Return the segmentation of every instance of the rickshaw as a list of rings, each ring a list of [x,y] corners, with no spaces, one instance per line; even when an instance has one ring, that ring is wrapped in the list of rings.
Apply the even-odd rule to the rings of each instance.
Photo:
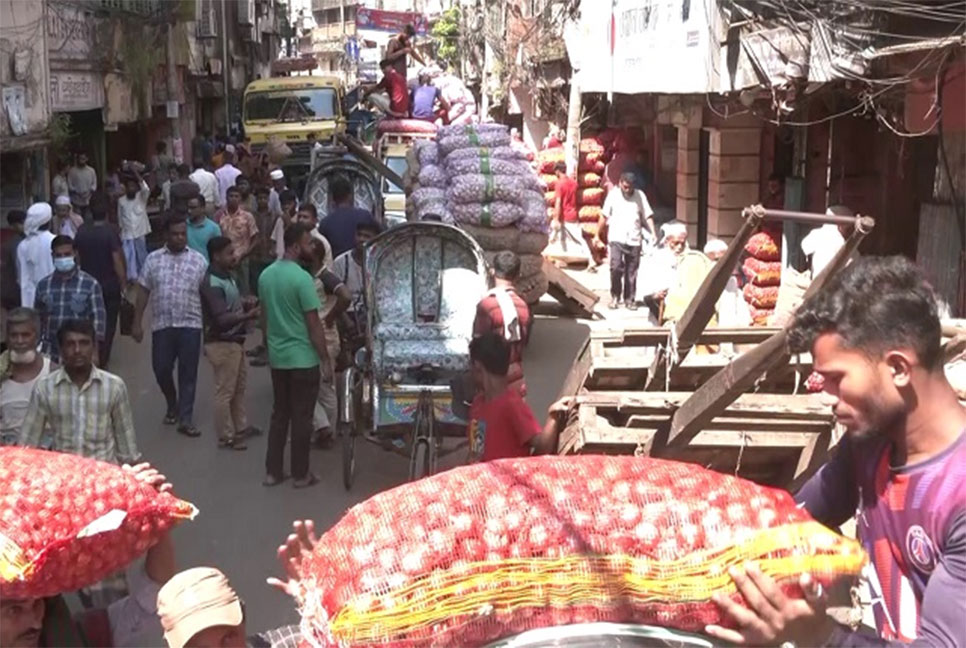
[[[409,479],[415,479],[435,473],[438,459],[466,446],[466,420],[460,416],[465,397],[454,405],[452,384],[464,384],[469,366],[469,345],[476,306],[487,290],[486,262],[481,248],[468,234],[451,225],[427,221],[405,223],[384,232],[366,244],[363,268],[366,314],[365,347],[357,352],[352,366],[344,372],[340,384],[344,486],[351,489],[355,468],[355,443],[359,436],[409,458]],[[452,442],[443,443],[444,438],[462,440],[453,446]]]
[[[329,185],[330,180],[336,176],[342,176],[352,184],[354,195],[354,206],[370,211],[378,222],[382,223],[384,218],[382,193],[380,187],[381,179],[376,176],[371,169],[358,160],[347,157],[336,157],[319,160],[307,179],[303,200],[315,204],[320,220],[327,217],[331,204]]]

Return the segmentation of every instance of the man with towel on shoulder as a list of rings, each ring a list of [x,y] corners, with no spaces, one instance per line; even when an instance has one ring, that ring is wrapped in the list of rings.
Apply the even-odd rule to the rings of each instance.
[[[532,319],[528,305],[517,293],[514,288],[514,282],[518,279],[521,265],[519,257],[513,251],[502,251],[494,256],[492,270],[494,287],[488,292],[478,304],[473,329],[473,337],[477,338],[489,333],[499,334],[510,343],[510,366],[507,377],[509,385],[519,389],[521,396],[526,396],[526,387],[522,365],[523,350],[528,343]]]

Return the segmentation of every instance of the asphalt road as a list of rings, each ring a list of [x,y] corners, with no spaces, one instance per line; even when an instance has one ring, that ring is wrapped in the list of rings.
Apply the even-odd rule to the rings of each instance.
[[[275,549],[289,532],[293,519],[312,518],[320,530],[333,525],[349,507],[376,493],[405,482],[408,463],[403,458],[362,442],[358,444],[356,481],[351,493],[344,490],[341,479],[341,455],[338,447],[330,451],[312,450],[311,466],[322,482],[309,489],[294,491],[288,483],[268,490],[260,484],[264,474],[265,436],[251,440],[247,452],[218,450],[212,426],[212,379],[210,365],[202,357],[194,420],[204,435],[195,440],[176,434],[174,428],[161,425],[165,404],[151,372],[149,335],[140,346],[127,337],[117,339],[110,370],[122,376],[128,385],[140,447],[145,456],[168,476],[179,496],[194,503],[201,510],[197,518],[173,531],[179,569],[209,564],[224,571],[246,603],[249,633],[297,621],[298,617],[291,599],[264,584],[267,577],[277,574]],[[587,326],[574,320],[537,316],[525,361],[530,405],[542,422],[587,333]],[[268,369],[249,368],[248,411],[251,423],[267,431],[272,402]]]

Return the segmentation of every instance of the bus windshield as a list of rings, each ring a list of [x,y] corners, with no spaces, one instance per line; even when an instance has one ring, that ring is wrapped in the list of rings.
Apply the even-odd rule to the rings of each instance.
[[[278,90],[254,92],[246,94],[244,108],[244,120],[249,121],[268,120],[282,122],[290,122],[324,120],[330,120],[338,117],[338,94],[334,88],[308,88],[304,89]]]

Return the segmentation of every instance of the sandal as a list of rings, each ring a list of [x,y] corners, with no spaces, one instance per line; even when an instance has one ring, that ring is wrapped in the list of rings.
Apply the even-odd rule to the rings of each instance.
[[[175,425],[178,421],[176,413],[166,413],[166,414],[163,420],[163,425]]]
[[[178,433],[191,438],[196,438],[201,436],[201,433],[198,429],[191,425],[179,425],[177,429]]]
[[[313,473],[309,472],[304,478],[293,480],[293,488],[300,489],[310,487],[319,483],[319,478]]]
[[[266,487],[273,487],[278,485],[285,481],[286,477],[282,476],[281,478],[270,475],[266,475],[261,484]]]
[[[263,433],[262,429],[252,426],[248,426],[243,430],[237,433],[237,436],[243,438],[248,438],[261,436]]]
[[[245,450],[248,448],[243,438],[237,438],[235,439],[219,439],[218,443],[218,447],[222,449]]]

